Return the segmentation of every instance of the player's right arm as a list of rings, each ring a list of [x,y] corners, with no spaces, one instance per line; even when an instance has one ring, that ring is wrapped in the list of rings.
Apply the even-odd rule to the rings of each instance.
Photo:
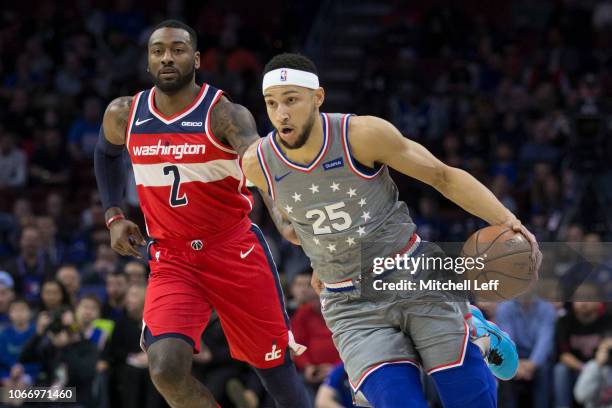
[[[398,171],[432,186],[449,199],[468,212],[486,221],[492,225],[505,225],[517,232],[522,232],[532,245],[532,259],[538,271],[541,260],[541,256],[535,236],[525,228],[515,215],[511,212],[496,198],[494,194],[475,178],[464,170],[446,165],[438,159],[422,145],[403,137],[401,133],[390,123],[380,118],[369,116],[358,116],[351,119],[349,123],[349,141],[353,153],[360,162],[373,168],[376,164],[385,164]]]
[[[112,101],[108,106],[104,114],[103,123],[100,129],[99,136],[94,153],[94,165],[96,178],[102,204],[105,211],[105,220],[110,232],[112,248],[121,255],[141,257],[134,245],[144,245],[145,241],[137,225],[131,221],[125,219],[120,205],[123,199],[125,184],[125,174],[122,156],[125,145],[126,130],[129,118],[129,112],[133,101],[133,97],[121,97]]]
[[[257,156],[257,148],[259,140],[249,146],[244,154],[242,161],[243,172],[248,180],[252,183],[262,192],[261,197],[269,211],[275,225],[282,236],[290,242],[296,245],[300,245],[300,242],[291,223],[285,213],[274,204],[269,195],[266,181]]]

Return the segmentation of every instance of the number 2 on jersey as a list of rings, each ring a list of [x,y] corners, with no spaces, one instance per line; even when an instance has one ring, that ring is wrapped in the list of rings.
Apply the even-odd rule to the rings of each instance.
[[[342,219],[343,223],[331,223],[331,227],[337,231],[343,231],[351,227],[352,221],[350,214],[344,211],[337,211],[341,208],[345,207],[345,202],[339,202],[323,207],[325,211],[318,209],[309,210],[305,215],[307,219],[316,218],[316,219],[313,223],[313,231],[315,235],[326,234],[332,233],[330,226],[324,226],[322,225],[328,217],[330,221]]]
[[[187,197],[185,193],[180,197],[178,197],[180,185],[180,173],[178,167],[175,165],[168,165],[163,168],[164,175],[168,175],[172,173],[174,177],[173,185],[172,186],[170,196],[170,206],[174,207],[186,205],[188,202]]]

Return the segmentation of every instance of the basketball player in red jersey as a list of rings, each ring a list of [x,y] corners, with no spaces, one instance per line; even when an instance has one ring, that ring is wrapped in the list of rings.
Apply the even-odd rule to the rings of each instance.
[[[195,72],[201,62],[194,29],[178,21],[168,20],[159,24],[150,36],[148,44],[148,69],[155,86],[132,97],[120,97],[111,102],[106,110],[95,155],[95,171],[113,249],[124,256],[139,256],[136,246],[146,243],[136,224],[126,219],[120,207],[124,188],[123,149],[127,148],[132,162],[141,206],[151,241],[148,247],[151,271],[146,297],[141,345],[147,354],[151,378],[157,388],[172,407],[215,407],[215,401],[210,392],[191,375],[192,354],[200,350],[200,337],[214,308],[219,315],[233,357],[251,364],[279,407],[309,407],[308,397],[289,356],[289,347],[298,353],[304,349],[295,343],[289,328],[276,268],[261,232],[248,218],[252,202],[240,164],[240,157],[258,137],[253,117],[247,109],[228,100],[221,91],[207,84],[201,86],[195,83]]]

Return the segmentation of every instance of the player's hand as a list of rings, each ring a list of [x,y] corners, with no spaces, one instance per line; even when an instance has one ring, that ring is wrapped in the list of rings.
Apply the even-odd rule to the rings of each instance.
[[[292,224],[289,224],[282,226],[280,232],[283,237],[284,238],[288,241],[295,245],[301,245],[301,242],[296,233],[294,228]]]
[[[126,256],[133,256],[137,258],[142,258],[141,254],[136,250],[136,245],[144,246],[146,242],[140,231],[139,227],[133,222],[126,219],[121,219],[112,223],[110,227],[111,245],[112,249],[121,255]]]
[[[311,285],[317,294],[318,295],[320,295],[320,292],[324,289],[324,285],[320,280],[317,274],[314,270],[311,279]]]
[[[531,263],[533,267],[533,272],[536,280],[537,280],[542,260],[542,254],[539,248],[538,242],[535,237],[517,218],[513,218],[503,224],[509,227],[515,232],[520,232],[528,240],[531,245]]]

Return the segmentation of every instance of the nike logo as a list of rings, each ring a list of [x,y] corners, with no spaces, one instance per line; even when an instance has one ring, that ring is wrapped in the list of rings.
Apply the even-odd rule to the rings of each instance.
[[[241,259],[243,259],[247,257],[252,251],[253,250],[255,245],[253,245],[249,250],[243,253],[241,250],[240,255]]]
[[[135,125],[138,126],[142,124],[151,120],[153,120],[153,118],[149,118],[141,121],[138,119],[136,120]]]
[[[288,172],[281,176],[276,176],[275,174],[274,178],[276,182],[279,182],[291,173],[291,171]]]

